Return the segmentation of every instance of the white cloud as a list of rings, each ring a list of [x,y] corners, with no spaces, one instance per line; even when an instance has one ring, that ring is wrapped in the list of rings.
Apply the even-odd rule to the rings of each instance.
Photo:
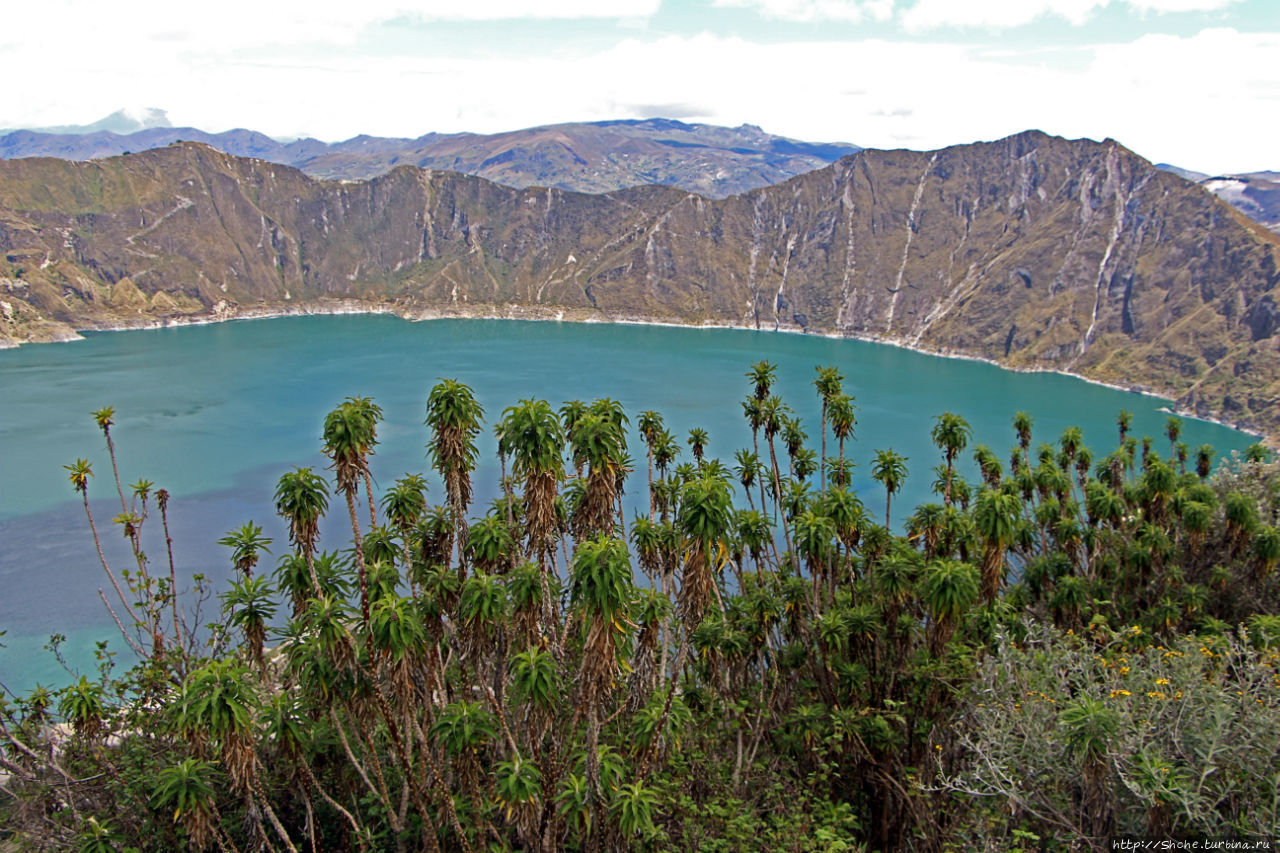
[[[426,20],[488,20],[533,18],[546,19],[607,18],[647,17],[658,11],[661,0],[538,0],[534,3],[527,0],[469,0],[460,3],[456,0],[402,0],[393,4],[399,12]]]
[[[127,9],[97,0],[43,0],[39,3],[16,4],[6,11],[6,35],[42,33],[56,34],[60,54],[68,47],[88,49],[97,54],[122,52],[125,45],[224,53],[265,45],[350,44],[369,26],[399,18],[433,21],[490,21],[506,19],[531,19],[630,18],[650,16],[659,9],[660,0],[463,0],[228,0],[220,0],[215,5],[184,4],[163,0],[128,0]]]
[[[912,7],[903,9],[900,16],[904,27],[912,31],[948,26],[998,28],[1009,28],[1024,25],[1042,16],[1059,17],[1076,26],[1083,25],[1097,12],[1111,5],[1126,6],[1141,13],[1170,13],[1216,11],[1240,0],[918,0]]]
[[[728,125],[755,123],[772,132],[814,141],[843,141],[875,147],[931,148],[1007,135],[1031,127],[1070,137],[1116,138],[1146,157],[1208,172],[1280,168],[1274,141],[1280,137],[1280,110],[1273,99],[1280,90],[1280,35],[1208,30],[1192,37],[1150,36],[1131,42],[1079,48],[1070,69],[1052,64],[1055,56],[1003,41],[999,52],[957,43],[876,40],[761,44],[713,35],[628,38],[604,49],[563,55],[533,55],[495,49],[491,57],[365,53],[359,43],[323,49],[274,45],[256,49],[245,39],[233,49],[162,36],[164,25],[178,29],[182,21],[154,22],[150,37],[130,40],[104,21],[101,34],[70,31],[59,35],[57,62],[42,39],[27,39],[0,47],[0,61],[11,70],[40,68],[41,87],[10,87],[0,114],[0,127],[84,123],[132,103],[166,108],[173,123],[218,130],[244,126],[281,136],[306,132],[332,141],[358,134],[415,136],[432,131],[494,132],[554,122],[639,117],[667,104],[696,120]]]
[[[1241,0],[1127,0],[1128,4],[1141,12],[1171,13],[1217,11],[1231,5]]]
[[[714,0],[713,6],[721,8],[746,8],[754,10],[766,18],[799,22],[838,21],[857,23],[867,19],[881,21],[891,17],[894,9],[894,0]]]
[[[910,31],[945,26],[1006,28],[1024,25],[1043,15],[1057,15],[1076,25],[1083,24],[1093,12],[1108,5],[1112,0],[918,0],[915,5],[903,11],[900,18]]]

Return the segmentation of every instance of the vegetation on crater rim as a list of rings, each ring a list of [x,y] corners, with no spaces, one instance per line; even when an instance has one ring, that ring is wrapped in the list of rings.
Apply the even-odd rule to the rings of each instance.
[[[196,612],[208,584],[183,595],[171,557],[143,552],[143,527],[167,524],[168,494],[143,479],[126,488],[115,469],[112,410],[93,413],[106,439],[120,511],[113,522],[131,542],[135,565],[113,572],[107,602],[140,662],[121,675],[104,647],[101,671],[57,692],[40,688],[0,708],[5,823],[17,844],[32,849],[781,849],[1107,849],[1114,835],[1269,837],[1276,825],[1280,769],[1279,466],[1261,446],[1215,464],[1213,448],[1183,445],[1177,417],[1161,437],[1133,437],[1121,412],[1116,451],[1095,456],[1076,427],[1037,445],[1031,415],[1015,416],[1009,455],[974,446],[965,420],[946,412],[933,423],[938,460],[907,460],[888,447],[858,454],[883,492],[851,492],[857,409],[834,368],[818,368],[819,424],[801,424],[776,391],[772,364],[752,366],[742,407],[753,441],[726,462],[705,430],[673,436],[655,411],[633,414],[645,447],[627,448],[628,415],[615,401],[519,401],[492,420],[504,472],[497,500],[475,507],[471,477],[486,416],[465,383],[441,380],[426,399],[427,450],[442,491],[433,505],[423,477],[405,476],[378,496],[367,471],[382,415],[372,399],[348,398],[325,418],[322,436],[332,475],[295,468],[276,483],[275,507],[288,524],[288,547],[268,541],[251,521],[224,537],[238,579],[218,595],[222,615],[202,626]],[[900,536],[876,521],[908,476],[932,476],[937,500],[915,508]],[[318,523],[331,510],[347,516],[351,545],[322,551]],[[67,466],[96,539],[89,461]],[[621,493],[647,487],[646,510],[624,518]],[[957,463],[971,453],[979,476],[971,482]]]

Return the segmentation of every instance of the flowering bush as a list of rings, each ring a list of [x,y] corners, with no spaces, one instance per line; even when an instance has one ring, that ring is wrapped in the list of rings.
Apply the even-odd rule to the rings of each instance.
[[[1022,829],[1061,839],[1102,834],[1272,837],[1280,818],[1280,654],[1270,647],[1270,639],[1242,627],[1238,633],[1208,637],[1181,636],[1167,644],[1132,649],[1133,628],[1118,632],[1095,626],[1082,637],[1035,625],[1020,643],[1001,637],[979,670],[966,711],[947,733],[948,748],[937,749],[941,789],[989,798],[1000,806],[990,811],[996,833]],[[1098,796],[1103,811],[1090,826],[1089,797]],[[1096,762],[1096,779],[1090,780],[1090,762]],[[1087,750],[1078,746],[1089,737]]]

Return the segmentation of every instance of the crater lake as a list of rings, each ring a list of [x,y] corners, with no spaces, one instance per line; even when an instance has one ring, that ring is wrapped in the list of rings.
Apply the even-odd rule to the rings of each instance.
[[[1035,417],[1032,450],[1077,425],[1098,459],[1117,444],[1116,414],[1133,412],[1132,436],[1152,436],[1155,450],[1167,456],[1165,399],[1107,388],[1058,374],[1011,372],[983,362],[935,357],[884,344],[767,332],[653,326],[474,320],[405,321],[388,315],[290,317],[153,330],[91,333],[74,343],[30,345],[0,353],[0,625],[0,680],[11,691],[69,683],[71,676],[44,647],[55,632],[67,636],[61,650],[71,668],[93,674],[95,642],[107,639],[113,651],[127,651],[98,595],[107,584],[81,504],[64,467],[83,457],[94,465],[89,497],[112,569],[125,569],[132,558],[114,517],[121,512],[105,442],[90,412],[114,406],[113,436],[124,486],[144,478],[171,493],[168,513],[180,588],[202,573],[212,588],[202,613],[215,615],[231,569],[230,549],[215,543],[229,530],[252,520],[274,541],[259,570],[268,573],[289,548],[285,524],[274,514],[273,495],[278,476],[296,466],[311,466],[330,477],[320,440],[324,416],[347,396],[370,396],[385,412],[371,469],[379,493],[405,473],[427,474],[429,503],[444,503],[444,488],[426,458],[425,399],[438,378],[454,378],[472,387],[486,414],[472,515],[483,514],[497,493],[499,474],[493,426],[506,408],[525,398],[547,399],[557,410],[564,401],[609,397],[622,403],[631,421],[630,451],[635,464],[626,489],[631,514],[646,498],[645,450],[634,425],[642,410],[658,410],[691,461],[685,440],[691,427],[708,431],[706,453],[732,468],[734,451],[752,446],[741,403],[752,391],[745,372],[762,358],[777,365],[775,392],[802,418],[814,448],[819,446],[819,402],[812,384],[817,365],[838,367],[858,407],[855,437],[845,448],[855,463],[853,486],[873,518],[883,518],[885,491],[870,477],[873,451],[890,447],[908,458],[909,478],[893,502],[894,526],[933,495],[934,468],[943,458],[929,438],[936,414],[950,411],[965,417],[974,431],[959,470],[973,479],[972,448],[986,443],[1004,460],[1017,440],[1010,419],[1022,409]],[[1192,448],[1212,443],[1220,460],[1256,439],[1221,426],[1185,418],[1180,439]],[[156,574],[168,574],[164,540],[154,506],[144,529],[144,549]],[[340,499],[334,499],[320,548],[348,548]]]

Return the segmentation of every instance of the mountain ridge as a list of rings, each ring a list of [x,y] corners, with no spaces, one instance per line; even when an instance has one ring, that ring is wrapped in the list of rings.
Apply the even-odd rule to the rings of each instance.
[[[1056,370],[1111,384],[1162,392],[1186,411],[1275,435],[1280,429],[1280,240],[1200,189],[1155,167],[1113,141],[1064,140],[1030,131],[1001,140],[927,152],[865,150],[781,183],[716,201],[671,188],[641,187],[594,196],[547,188],[516,189],[456,173],[401,167],[367,182],[318,182],[289,167],[226,155],[195,143],[104,161],[17,160],[0,163],[0,332],[12,342],[69,335],[73,329],[213,320],[267,313],[369,307],[409,316],[528,316],[732,325],[866,338],[989,360],[1021,370]]]
[[[1157,168],[1173,173],[1201,186],[1234,207],[1253,220],[1275,233],[1280,234],[1280,173],[1268,171],[1211,175],[1184,169],[1168,164],[1158,164]]]
[[[634,119],[549,125],[494,134],[429,133],[414,139],[359,136],[331,144],[308,138],[282,142],[253,130],[237,129],[214,134],[193,128],[151,127],[123,135],[106,130],[52,134],[20,129],[0,135],[0,159],[52,156],[72,160],[88,160],[157,148],[180,141],[198,141],[233,155],[255,157],[296,167],[316,178],[366,180],[404,164],[469,173],[518,188],[536,185],[586,192],[605,192],[634,185],[667,184],[714,197],[724,197],[818,168],[859,148],[842,143],[811,143],[768,134],[751,124],[730,128],[664,119]]]

